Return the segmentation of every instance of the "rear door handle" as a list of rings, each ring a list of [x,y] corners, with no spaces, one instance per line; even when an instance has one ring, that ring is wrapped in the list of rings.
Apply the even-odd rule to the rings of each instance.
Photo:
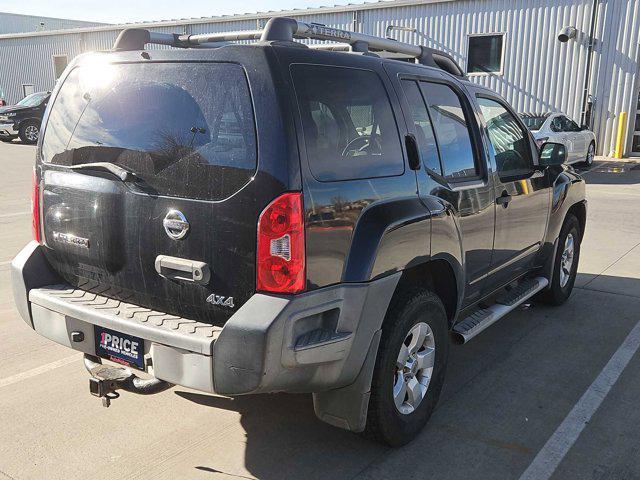
[[[510,196],[506,190],[504,191],[503,191],[500,197],[496,198],[496,203],[503,206],[505,208],[507,208],[510,201],[511,201],[512,197],[511,194]]]

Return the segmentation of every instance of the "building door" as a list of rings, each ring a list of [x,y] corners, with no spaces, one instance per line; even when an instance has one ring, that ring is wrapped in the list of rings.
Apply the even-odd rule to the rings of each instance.
[[[634,132],[632,142],[632,156],[640,156],[640,93],[639,93],[637,101],[635,118],[634,127]]]

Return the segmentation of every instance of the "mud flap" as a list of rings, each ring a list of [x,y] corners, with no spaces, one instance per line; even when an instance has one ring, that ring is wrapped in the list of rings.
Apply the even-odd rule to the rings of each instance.
[[[320,420],[337,427],[355,432],[361,432],[365,429],[372,377],[382,330],[377,330],[373,337],[363,366],[354,383],[342,388],[313,394],[314,409],[315,413]]]

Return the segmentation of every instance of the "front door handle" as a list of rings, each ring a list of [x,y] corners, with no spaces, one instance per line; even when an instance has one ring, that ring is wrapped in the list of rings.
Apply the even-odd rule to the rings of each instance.
[[[511,201],[512,197],[506,190],[504,190],[501,195],[500,197],[496,198],[496,203],[503,206],[503,208],[507,208],[510,201]]]

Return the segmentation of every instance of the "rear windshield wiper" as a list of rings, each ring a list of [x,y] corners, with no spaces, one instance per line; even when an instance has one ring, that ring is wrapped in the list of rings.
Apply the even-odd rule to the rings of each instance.
[[[94,163],[87,163],[69,166],[69,168],[75,170],[91,170],[108,172],[118,177],[121,181],[126,182],[135,181],[136,175],[132,172],[118,165],[108,162],[96,162]]]

